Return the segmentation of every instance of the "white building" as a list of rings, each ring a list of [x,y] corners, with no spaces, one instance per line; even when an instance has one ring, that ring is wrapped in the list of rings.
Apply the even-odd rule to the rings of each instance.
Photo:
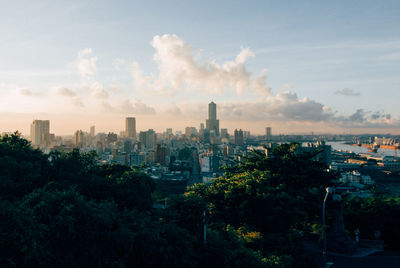
[[[373,184],[374,182],[369,175],[362,175],[357,171],[353,171],[351,172],[345,172],[341,174],[341,178],[339,180],[343,183],[357,183],[367,185]]]
[[[49,141],[50,129],[50,124],[49,120],[34,120],[31,125],[30,131],[30,135],[32,144],[34,147],[38,147],[46,145]]]

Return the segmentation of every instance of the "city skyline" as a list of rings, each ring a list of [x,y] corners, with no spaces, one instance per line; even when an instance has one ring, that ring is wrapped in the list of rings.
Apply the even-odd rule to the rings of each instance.
[[[73,136],[76,129],[91,134],[92,128],[96,127],[96,133],[118,133],[119,135],[126,136],[127,122],[128,119],[134,119],[134,128],[137,136],[141,131],[146,131],[153,128],[158,133],[164,133],[168,132],[168,129],[172,129],[174,133],[184,133],[186,128],[195,124],[195,130],[200,130],[202,125],[204,125],[210,119],[203,118],[205,119],[194,124],[192,121],[188,120],[186,125],[181,125],[184,127],[171,128],[171,123],[168,121],[158,125],[158,127],[153,125],[146,120],[146,116],[138,117],[145,120],[142,125],[136,128],[136,117],[113,117],[110,123],[100,124],[100,128],[96,125],[85,125],[79,124],[80,128],[73,125],[69,127],[69,130],[62,132],[58,132],[51,129],[57,136]],[[253,135],[260,136],[267,135],[266,128],[272,129],[272,126],[277,126],[273,135],[315,135],[322,135],[326,134],[347,135],[351,134],[358,135],[383,135],[387,134],[392,135],[397,135],[397,132],[385,132],[384,129],[373,129],[369,132],[367,128],[361,128],[355,132],[343,130],[342,132],[338,131],[321,131],[304,128],[299,131],[281,131],[282,124],[276,124],[272,123],[267,125],[260,125],[257,127],[255,132],[250,131],[255,129],[251,127],[251,124],[246,124],[246,122],[234,121],[220,127],[219,130],[226,129],[229,134],[233,135],[236,129],[241,129],[249,131]],[[22,128],[13,130],[0,129],[0,133],[11,133],[17,131],[25,136],[31,136],[32,130],[32,119],[30,125]],[[44,119],[42,117],[33,119],[33,123],[36,121],[52,121],[53,126],[53,121],[48,119],[50,116],[45,116]],[[56,128],[64,122],[61,122],[54,121]],[[216,120],[218,125],[220,120]],[[213,126],[214,129],[217,126]]]
[[[188,126],[197,126],[206,119],[208,102],[213,101],[218,104],[219,128],[244,129],[256,134],[264,134],[266,126],[272,126],[275,134],[308,133],[358,134],[363,133],[383,133],[400,134],[400,109],[398,104],[400,84],[397,71],[400,67],[399,3],[395,1],[374,2],[369,0],[362,3],[342,1],[326,4],[315,1],[286,5],[285,2],[253,1],[252,5],[224,1],[185,4],[157,2],[159,3],[98,3],[95,7],[86,1],[74,1],[55,5],[50,1],[26,2],[23,9],[13,3],[5,5],[0,18],[2,33],[0,59],[0,132],[20,131],[25,134],[29,133],[29,126],[34,119],[46,119],[52,121],[52,132],[62,135],[71,135],[78,129],[87,129],[94,124],[98,132],[119,131],[124,130],[124,117],[136,117],[138,131],[150,129],[160,132],[168,128],[183,130]]]
[[[271,267],[397,267],[400,262],[400,110],[400,0],[351,0],[319,1],[267,0],[231,1],[134,0],[0,1],[0,226],[1,240],[0,267]]]

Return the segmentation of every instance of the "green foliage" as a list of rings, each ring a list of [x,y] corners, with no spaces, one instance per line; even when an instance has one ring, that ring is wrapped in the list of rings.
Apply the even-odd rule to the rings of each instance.
[[[183,194],[186,191],[187,187],[187,181],[185,180],[178,180],[174,181],[170,180],[155,180],[156,190],[157,199],[164,199],[170,196],[179,195]]]
[[[213,181],[210,185],[199,184],[192,187],[186,194],[188,198],[201,197],[208,203],[210,222],[215,226],[223,226],[227,224],[240,228],[244,226],[262,234],[264,238],[263,248],[283,253],[291,253],[296,247],[296,237],[310,222],[319,220],[320,201],[322,196],[322,189],[336,177],[326,171],[321,163],[313,160],[313,154],[299,153],[297,144],[283,144],[273,150],[271,157],[267,157],[262,153],[254,151],[248,158],[246,162],[233,168],[227,169],[226,175]]]
[[[154,211],[152,196],[157,186],[142,170],[118,165],[98,166],[95,153],[81,153],[77,150],[67,153],[53,152],[48,155],[33,149],[28,142],[17,133],[0,137],[0,250],[0,267],[7,267],[244,267],[291,267],[300,264],[297,252],[299,234],[314,223],[319,223],[319,212],[324,188],[336,174],[329,174],[321,163],[313,160],[314,155],[300,153],[296,144],[282,145],[275,149],[269,158],[254,151],[245,162],[227,170],[226,175],[213,181],[210,185],[199,184],[190,188],[186,194],[170,198],[166,209]],[[183,160],[192,159],[192,150],[187,148],[180,151],[178,157]],[[208,226],[206,247],[203,243],[203,224],[205,220]],[[389,220],[384,222],[384,227],[397,222]],[[398,213],[396,205],[392,207],[391,213]],[[162,195],[161,187],[158,195]]]
[[[164,213],[165,215],[166,221],[173,222],[178,225],[188,230],[192,233],[196,235],[200,240],[202,239],[203,219],[203,213],[206,209],[206,203],[204,199],[199,197],[187,198],[183,196],[176,196],[168,200],[168,207]]]
[[[69,189],[73,187],[78,190],[81,194],[87,197],[98,201],[113,200],[122,208],[127,208],[131,209],[135,208],[143,210],[151,208],[152,204],[151,194],[155,188],[154,182],[140,170],[134,169],[124,166],[116,164],[99,166],[96,163],[95,153],[91,153],[81,154],[77,149],[69,153],[62,153],[56,152],[50,154],[51,172],[52,170],[51,178],[53,183],[47,186],[48,189]]]
[[[34,228],[34,222],[28,213],[12,203],[1,200],[0,203],[0,267],[27,267],[31,261],[32,255],[34,255],[36,250],[35,246],[33,242],[34,238],[38,232],[38,228]]]
[[[263,152],[253,151],[248,157],[245,162],[238,165],[232,168],[227,168],[227,175],[228,177],[233,174],[258,171],[270,173],[269,183],[274,186],[284,185],[287,192],[303,194],[303,192],[314,188],[319,188],[331,184],[330,181],[336,178],[336,174],[326,172],[326,166],[322,162],[313,160],[314,158],[319,152],[312,153],[300,151],[300,145],[296,143],[290,144],[283,144],[274,148],[271,153],[271,157],[266,157]]]
[[[336,174],[328,173],[324,165],[314,159],[315,154],[301,153],[298,144],[284,144],[273,150],[271,157],[267,157],[262,153],[253,151],[245,162],[231,168],[227,168],[225,176],[218,178],[208,185],[198,184],[190,188],[183,197],[173,200],[170,204],[169,215],[176,224],[189,230],[199,230],[203,219],[203,211],[207,210],[207,219],[208,225],[211,229],[207,249],[217,252],[217,256],[224,254],[229,258],[245,259],[250,262],[254,256],[253,267],[274,267],[307,266],[298,254],[300,246],[298,242],[303,232],[308,231],[311,225],[319,222],[320,206],[325,187],[335,178]],[[209,258],[221,266],[227,265],[226,259],[222,260],[211,254]],[[228,265],[240,267],[245,264],[238,261],[236,264],[231,263]],[[216,248],[229,248],[228,252],[218,252]],[[237,253],[230,246],[240,249]],[[243,254],[241,257],[234,254]]]
[[[49,164],[45,155],[39,150],[32,149],[29,142],[21,138],[19,132],[1,137],[0,138],[0,198],[13,201],[18,199],[32,191],[33,189],[44,186],[48,181],[48,176]]]
[[[48,192],[44,190],[37,190],[24,198],[19,204],[18,209],[25,212],[28,217],[32,219],[35,225],[36,233],[27,244],[40,248],[35,251],[27,251],[29,258],[29,263],[20,266],[39,267],[188,267],[192,266],[191,258],[194,252],[192,239],[186,231],[174,225],[161,223],[146,213],[139,213],[131,210],[120,210],[114,202],[99,202],[89,201],[74,190]],[[11,225],[7,231],[12,234],[23,235],[20,231]]]
[[[121,207],[131,209],[135,208],[142,209],[150,209],[152,205],[151,193],[155,190],[155,184],[146,174],[133,171],[127,171],[122,174],[123,175],[110,183],[109,191],[110,191],[114,201]]]
[[[208,232],[209,238],[204,252],[205,256],[205,261],[204,265],[211,263],[213,263],[214,267],[284,267],[289,267],[289,262],[285,263],[279,260],[273,261],[274,256],[263,257],[261,253],[246,247],[243,241],[234,229],[228,228],[224,230],[211,230]]]
[[[400,231],[398,227],[400,226],[400,197],[394,197],[372,196],[374,197],[362,198],[351,198],[345,200],[344,209],[343,213],[347,228],[351,231],[355,230],[357,227],[360,231],[360,238],[375,239],[374,234],[376,230],[380,230],[382,235],[381,239],[385,241],[386,248],[393,250],[399,250],[400,246],[398,242],[400,239]]]

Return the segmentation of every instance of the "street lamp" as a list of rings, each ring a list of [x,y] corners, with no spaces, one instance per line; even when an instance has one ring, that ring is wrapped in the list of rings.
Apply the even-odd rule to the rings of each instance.
[[[334,191],[334,188],[332,187],[327,187],[326,189],[326,193],[325,197],[323,201],[322,212],[322,216],[323,234],[323,253],[322,251],[324,262],[326,263],[327,248],[326,235],[326,220],[325,211],[326,203],[329,193]]]
[[[203,246],[206,247],[207,237],[207,225],[206,212],[206,208],[203,212]]]

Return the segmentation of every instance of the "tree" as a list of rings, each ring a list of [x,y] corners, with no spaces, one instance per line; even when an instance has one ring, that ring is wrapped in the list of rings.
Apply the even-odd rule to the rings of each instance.
[[[35,189],[44,186],[48,181],[49,164],[45,155],[39,149],[32,149],[29,142],[21,138],[20,133],[16,132],[10,135],[5,135],[0,138],[0,196],[2,199],[14,201],[29,193]]]
[[[266,256],[272,253],[283,255],[296,255],[299,248],[298,240],[302,232],[307,231],[311,224],[319,221],[320,205],[325,187],[335,179],[336,174],[327,172],[324,165],[317,161],[313,160],[314,154],[299,152],[299,144],[283,144],[274,149],[271,156],[267,157],[262,153],[254,151],[244,162],[226,170],[225,176],[218,178],[208,185],[198,184],[190,188],[185,195],[188,200],[194,199],[196,203],[199,198],[204,200],[209,211],[208,216],[210,227],[220,231],[230,225],[238,232],[242,229],[246,229],[250,233],[260,233],[260,240],[254,248],[260,250]]]
[[[398,227],[400,224],[400,197],[371,196],[373,197],[363,198],[354,197],[345,199],[343,212],[345,221],[348,229],[353,232],[357,227],[360,231],[361,238],[372,239],[376,239],[374,234],[378,229],[382,235],[381,239],[385,240],[385,247],[392,250],[399,250],[400,248],[398,242],[400,239],[400,232]]]
[[[191,267],[217,266],[222,267],[288,267],[298,262],[296,251],[298,234],[317,218],[322,190],[335,175],[327,173],[321,164],[313,160],[313,156],[299,153],[297,144],[278,146],[270,158],[254,151],[246,161],[227,171],[225,175],[208,185],[200,184],[191,187],[186,194],[169,200],[167,210],[153,210],[151,196],[155,189],[155,183],[140,169],[114,165],[98,166],[95,153],[81,153],[77,150],[67,153],[53,152],[48,155],[32,148],[28,142],[17,133],[0,137],[0,165],[2,169],[0,195],[0,267]],[[208,227],[207,243],[205,248],[202,239],[204,211]]]

